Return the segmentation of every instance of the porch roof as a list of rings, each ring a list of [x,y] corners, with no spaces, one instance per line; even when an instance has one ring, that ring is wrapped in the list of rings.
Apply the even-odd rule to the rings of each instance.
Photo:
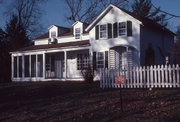
[[[43,49],[58,48],[62,47],[77,46],[81,46],[90,45],[89,40],[85,40],[81,41],[72,42],[60,43],[53,44],[39,45],[34,45],[22,48],[15,51],[13,52],[25,51],[36,50]]]

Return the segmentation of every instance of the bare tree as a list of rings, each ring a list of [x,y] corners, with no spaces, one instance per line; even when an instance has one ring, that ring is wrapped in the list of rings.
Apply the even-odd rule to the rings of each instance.
[[[65,1],[67,5],[68,11],[68,15],[66,15],[66,19],[71,23],[78,21],[88,22],[89,23],[93,21],[102,10],[110,4],[114,4],[118,6],[123,6],[123,7],[127,5],[127,0],[65,0]]]
[[[39,5],[47,0],[13,0],[13,2],[9,5],[12,7],[9,7],[6,13],[11,16],[14,15],[18,17],[18,21],[20,25],[21,24],[26,31],[29,37],[37,36],[35,35],[41,30],[40,17],[41,19],[41,14],[42,14],[39,6],[41,6]]]

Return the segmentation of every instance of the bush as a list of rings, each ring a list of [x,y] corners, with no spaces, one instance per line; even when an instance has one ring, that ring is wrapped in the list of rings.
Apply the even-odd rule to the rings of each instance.
[[[90,83],[92,83],[94,78],[94,73],[93,68],[89,65],[87,69],[81,70],[81,73],[83,77],[85,82]]]

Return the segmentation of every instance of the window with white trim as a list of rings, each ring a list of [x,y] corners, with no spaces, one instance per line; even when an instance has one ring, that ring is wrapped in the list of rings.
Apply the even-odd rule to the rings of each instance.
[[[127,23],[125,22],[120,22],[119,25],[118,32],[119,36],[121,36],[126,35],[127,31]]]
[[[104,63],[105,63],[104,59],[105,61],[104,52],[97,52],[97,68],[104,68]]]
[[[99,28],[100,32],[99,30],[100,36],[100,38],[106,38],[107,36],[107,25],[105,23],[104,25],[100,25],[100,30]]]
[[[89,54],[87,53],[79,53],[81,54],[77,54],[77,69],[79,70],[83,70],[88,68],[89,62]]]
[[[80,32],[81,32],[80,28],[75,28],[75,39],[80,39]]]

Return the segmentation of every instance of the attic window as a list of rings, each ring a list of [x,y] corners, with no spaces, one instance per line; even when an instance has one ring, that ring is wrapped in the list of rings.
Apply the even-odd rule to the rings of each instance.
[[[56,37],[56,32],[54,31],[52,32],[51,33],[51,37]]]
[[[80,39],[80,28],[75,28],[75,39]]]

